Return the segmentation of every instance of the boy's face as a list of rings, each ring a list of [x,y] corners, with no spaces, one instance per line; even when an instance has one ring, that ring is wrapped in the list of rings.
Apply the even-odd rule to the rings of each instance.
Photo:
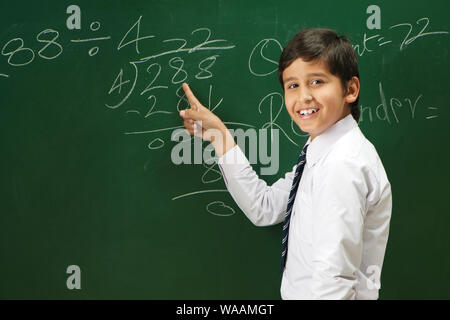
[[[307,62],[300,58],[296,58],[283,72],[283,80],[285,96],[285,103],[288,113],[301,130],[310,134],[311,140],[318,136],[338,121],[342,119],[350,113],[350,108],[348,104],[356,100],[359,89],[359,80],[357,84],[357,91],[355,96],[354,92],[346,95],[340,79],[329,72],[326,63],[320,60],[315,60]],[[309,112],[305,114],[299,112],[306,109]],[[315,112],[309,114],[310,110],[314,108]]]

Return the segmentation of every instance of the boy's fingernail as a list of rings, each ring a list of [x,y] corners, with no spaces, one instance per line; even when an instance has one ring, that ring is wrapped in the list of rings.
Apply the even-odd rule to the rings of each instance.
[[[180,115],[184,117],[185,113],[184,109],[183,111],[182,109],[180,112]]]

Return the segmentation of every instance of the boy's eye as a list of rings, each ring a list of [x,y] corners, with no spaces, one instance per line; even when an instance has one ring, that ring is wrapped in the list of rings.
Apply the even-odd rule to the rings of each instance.
[[[318,84],[323,83],[323,81],[318,79],[314,80],[312,82],[313,85],[317,85]]]
[[[299,86],[295,83],[293,83],[289,85],[288,86],[289,89],[298,87]]]

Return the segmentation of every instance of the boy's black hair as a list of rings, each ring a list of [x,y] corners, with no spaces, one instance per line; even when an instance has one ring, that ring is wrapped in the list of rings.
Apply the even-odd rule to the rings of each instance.
[[[359,78],[359,74],[356,54],[349,40],[344,36],[339,36],[334,30],[322,28],[309,28],[302,30],[292,38],[282,52],[279,60],[278,73],[279,81],[284,91],[284,87],[282,75],[284,70],[297,58],[301,58],[305,61],[310,61],[319,59],[325,62],[329,69],[330,73],[340,78],[344,91],[347,83],[354,76]],[[354,119],[358,122],[360,117],[360,110],[358,109],[359,95],[355,101],[350,104],[351,112]]]

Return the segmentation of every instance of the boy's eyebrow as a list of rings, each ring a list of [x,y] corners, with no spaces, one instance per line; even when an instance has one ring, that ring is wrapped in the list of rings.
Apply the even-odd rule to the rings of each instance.
[[[306,75],[307,77],[316,76],[322,77],[326,77],[328,76],[324,73],[318,72],[314,72],[316,73],[309,73]],[[285,82],[293,80],[298,80],[298,78],[294,76],[290,76],[292,77],[289,77],[283,80]]]
[[[293,80],[297,80],[297,77],[296,77],[290,76],[292,77],[289,77],[285,79],[283,79],[283,82],[285,82]]]
[[[319,72],[315,73],[310,73],[306,75],[308,76],[317,76],[326,77],[328,76],[324,73]]]

